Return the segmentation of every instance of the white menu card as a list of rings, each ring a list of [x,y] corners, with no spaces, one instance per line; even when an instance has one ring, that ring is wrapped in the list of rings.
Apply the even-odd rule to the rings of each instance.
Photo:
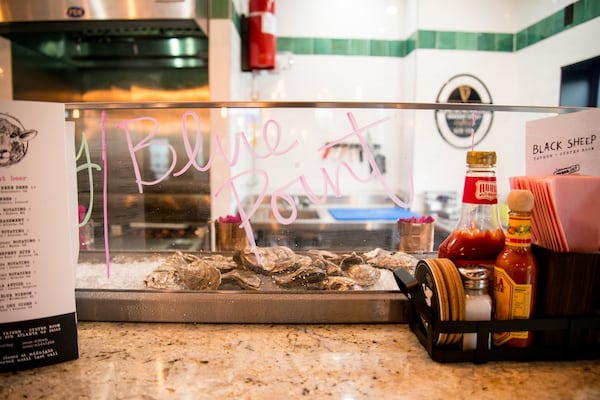
[[[600,109],[588,110],[530,121],[526,122],[526,175],[532,176],[537,175],[553,175],[574,174],[600,176]]]
[[[0,101],[0,371],[19,370],[57,363],[78,358],[78,350],[75,301],[75,269],[78,252],[74,126],[66,123],[64,105],[55,103],[11,101]]]

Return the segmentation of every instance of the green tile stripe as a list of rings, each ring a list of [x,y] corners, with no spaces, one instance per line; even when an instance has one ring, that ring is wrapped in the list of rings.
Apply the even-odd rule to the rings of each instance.
[[[514,35],[503,33],[482,33],[437,31],[419,30],[406,40],[385,40],[351,39],[305,38],[283,37],[277,37],[277,51],[289,51],[295,54],[312,55],[376,56],[397,57],[404,57],[417,49],[437,49],[510,52],[512,52]]]
[[[509,52],[513,52],[513,35],[508,33],[488,33],[466,32],[438,31],[419,30],[416,35],[416,48],[425,49],[437,49],[460,50]]]
[[[515,47],[517,51],[532,45],[550,37],[600,16],[600,1],[596,0],[581,0],[571,4],[573,5],[573,22],[565,26],[564,20],[565,16],[565,10],[563,9],[516,33],[516,42]],[[598,40],[596,39],[590,38],[590,40]]]
[[[209,19],[230,19],[234,25],[237,31],[238,35],[241,35],[241,21],[242,15],[238,11],[235,6],[232,0],[210,0],[209,7]]]
[[[407,41],[355,39],[310,38],[277,37],[277,51],[287,51],[301,55],[334,55],[357,56],[379,56],[402,57],[407,56]]]
[[[242,16],[241,14],[237,12],[236,8],[232,5],[231,19],[237,31],[238,35],[242,36],[241,35],[242,29],[242,23],[241,18],[242,20]]]
[[[232,0],[210,0],[209,7],[209,19],[229,19],[231,16],[231,10],[235,8],[233,4]]]
[[[461,32],[447,31],[419,30],[413,33],[405,40],[357,39],[318,38],[304,37],[277,37],[277,50],[282,52],[287,51],[300,55],[378,56],[391,57],[404,57],[418,49],[457,50],[504,52],[515,52],[550,37],[600,16],[600,0],[580,0],[573,3],[573,22],[565,26],[564,21],[565,14],[564,9],[560,10],[516,33]],[[231,0],[211,0],[211,18],[230,18],[236,27],[238,34],[241,34],[241,16],[237,11]]]

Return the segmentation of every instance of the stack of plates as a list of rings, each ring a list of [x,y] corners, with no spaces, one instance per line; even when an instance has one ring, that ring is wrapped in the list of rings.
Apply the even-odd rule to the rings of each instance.
[[[534,206],[532,212],[532,239],[534,243],[551,250],[558,252],[577,252],[586,253],[600,250],[600,207],[597,202],[600,197],[600,177],[577,175],[555,175],[551,176],[523,176],[510,178],[511,189],[528,189],[534,194]]]

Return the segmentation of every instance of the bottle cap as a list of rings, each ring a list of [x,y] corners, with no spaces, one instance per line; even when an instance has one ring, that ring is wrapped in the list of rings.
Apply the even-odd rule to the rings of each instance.
[[[508,207],[511,211],[518,212],[531,212],[534,204],[534,196],[530,190],[515,189],[510,191],[507,197],[507,203]]]
[[[467,153],[466,160],[467,164],[472,165],[496,165],[496,155],[495,151],[468,151]]]
[[[458,269],[465,289],[485,289],[488,285],[488,269],[484,267],[472,266],[466,267],[459,267]]]

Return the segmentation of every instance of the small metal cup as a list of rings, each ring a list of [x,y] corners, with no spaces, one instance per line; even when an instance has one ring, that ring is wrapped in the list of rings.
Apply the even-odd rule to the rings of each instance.
[[[244,229],[240,227],[240,223],[226,222],[222,222],[214,221],[215,233],[216,251],[231,251],[237,249],[244,249],[247,245],[247,237]]]
[[[434,222],[423,223],[419,223],[404,221],[398,221],[399,241],[399,251],[410,252],[433,252],[434,230]]]

